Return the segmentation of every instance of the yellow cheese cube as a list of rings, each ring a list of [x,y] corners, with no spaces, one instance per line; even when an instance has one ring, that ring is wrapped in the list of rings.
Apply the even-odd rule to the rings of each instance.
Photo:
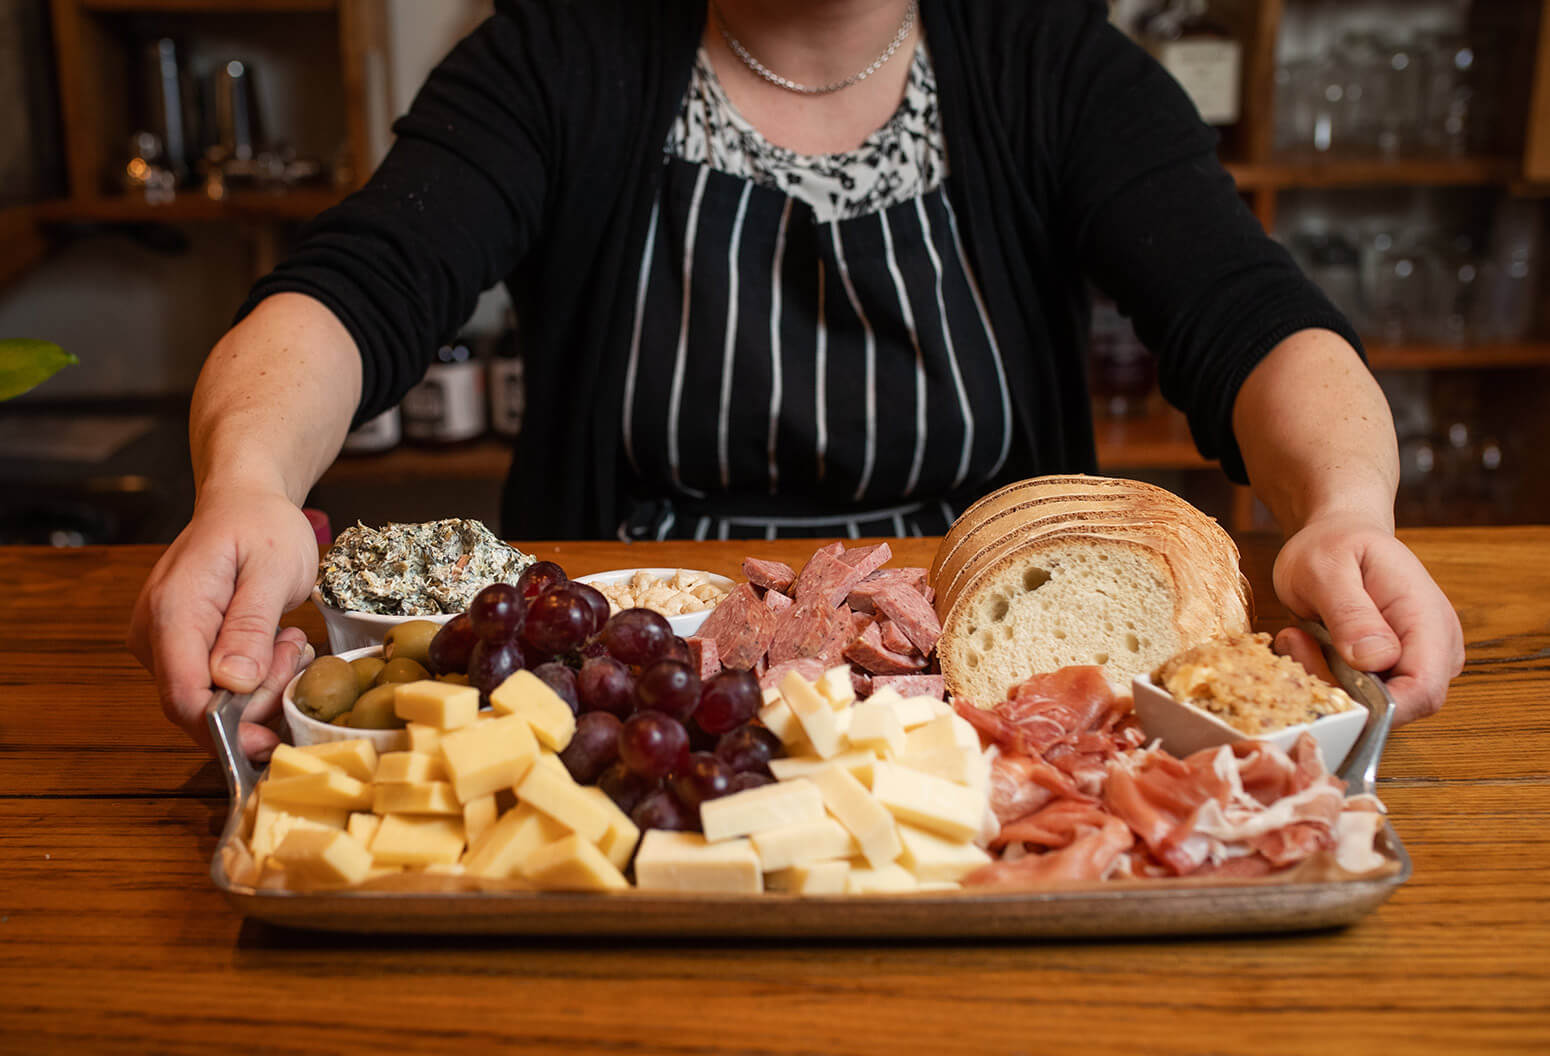
[[[353,739],[344,741],[329,742],[301,747],[298,751],[319,759],[331,766],[336,767],[352,778],[361,781],[371,781],[378,762],[378,754],[373,744],[366,739]]]
[[[818,821],[787,826],[754,834],[751,838],[752,846],[758,857],[761,869],[766,872],[781,870],[822,860],[846,858],[860,852],[850,832],[832,818],[826,817]]]
[[[883,762],[875,766],[872,795],[897,818],[953,840],[968,841],[979,832],[984,812],[984,802],[974,790],[958,783],[892,763]]]
[[[275,804],[265,799],[263,792],[266,783],[259,785],[260,797],[254,816],[250,847],[259,864],[270,855],[289,832],[297,828],[311,828],[323,830],[337,830],[344,827],[348,812],[340,808],[311,806],[302,804]]]
[[[372,856],[361,843],[344,831],[296,829],[290,832],[273,853],[275,860],[285,868],[288,880],[298,887],[342,886],[358,883],[366,878],[372,868]]]
[[[966,785],[970,772],[970,756],[979,755],[977,740],[971,753],[964,748],[955,725],[955,720],[967,726],[967,722],[949,714],[937,717],[906,734],[904,749],[896,757],[899,763],[917,771]]]
[[[992,860],[984,850],[972,843],[948,839],[938,834],[907,823],[901,823],[899,829],[904,849],[898,862],[922,882],[956,882],[969,873]]]
[[[471,845],[496,822],[498,815],[494,793],[471,799],[462,806],[466,840]]]
[[[429,680],[398,684],[394,696],[394,709],[397,716],[408,721],[432,726],[442,731],[461,728],[473,724],[478,716],[479,694],[476,688]]]
[[[909,892],[918,889],[917,880],[906,870],[895,862],[878,867],[853,867],[846,876],[846,893],[858,895]]]
[[[793,757],[772,759],[769,764],[772,774],[780,781],[787,781],[806,776],[827,766],[836,765],[846,769],[864,785],[869,787],[872,779],[872,768],[878,760],[878,754],[871,748],[856,748],[839,754],[828,760],[815,757]]]
[[[444,763],[439,753],[434,755],[416,752],[392,752],[381,755],[374,778],[378,783],[399,782],[447,781],[448,777]]]
[[[767,890],[804,895],[836,895],[845,893],[847,877],[852,867],[850,862],[845,860],[836,860],[811,863],[792,867],[765,876]]]
[[[854,837],[867,861],[875,868],[895,861],[902,849],[894,816],[856,778],[843,768],[832,765],[810,775],[807,779],[819,789],[825,807]],[[887,764],[879,763],[874,769],[874,774]]]
[[[821,757],[827,759],[839,754],[846,744],[834,711],[827,701],[797,671],[790,671],[782,678],[780,685],[782,696],[796,718],[813,749]]]
[[[372,802],[371,785],[346,775],[343,771],[330,768],[324,772],[266,781],[263,796],[270,803],[330,807],[361,810],[369,809]]]
[[[492,793],[501,788],[518,785],[540,754],[539,746],[526,722],[518,715],[483,722],[443,735],[441,748],[452,783],[459,799],[464,802]]]
[[[748,835],[793,824],[823,820],[823,800],[817,787],[809,780],[799,779],[761,786],[703,802],[700,809],[702,829],[707,840],[711,842]]]
[[[389,783],[378,783],[373,786],[373,808],[377,814],[425,814],[462,816],[464,810],[453,792],[452,785],[446,782],[422,782],[406,783],[393,782]]]
[[[569,829],[529,806],[520,804],[504,814],[471,844],[462,861],[469,873],[490,878],[506,878],[518,875],[529,858],[541,847],[559,841],[571,833]]]
[[[382,820],[378,815],[371,813],[351,813],[348,818],[346,829],[350,835],[368,848]]]
[[[282,743],[276,746],[271,756],[267,776],[272,779],[279,779],[325,772],[330,768],[330,764],[319,758]]]
[[[817,690],[830,704],[833,709],[839,710],[849,706],[855,702],[854,684],[851,678],[851,672],[848,664],[842,664],[825,671],[816,684]]]
[[[379,866],[425,866],[436,863],[452,864],[458,862],[464,847],[464,831],[461,817],[421,816],[393,814],[384,817],[369,847],[375,864]]]
[[[786,702],[778,698],[760,709],[759,716],[760,722],[780,740],[789,754],[796,755],[809,747],[806,735],[796,717]]]
[[[895,715],[904,729],[908,731],[928,722],[940,713],[938,707],[942,702],[927,696],[905,698],[889,686],[875,691],[867,698],[867,702],[888,707]]]
[[[556,756],[546,754],[540,757],[517,786],[518,801],[531,806],[563,824],[590,843],[595,844],[602,840],[613,824],[616,811],[611,802],[604,804],[575,782]]]
[[[763,888],[759,859],[749,840],[743,838],[710,843],[698,833],[649,830],[643,838],[635,860],[636,883],[640,889],[682,892],[735,894],[760,893]]]
[[[590,786],[582,786],[583,792],[590,795],[610,817],[610,825],[598,842],[598,847],[621,872],[628,864],[640,837],[640,830],[629,817],[601,789]]]
[[[439,754],[441,731],[435,727],[415,722],[409,722],[405,727],[411,752],[435,756]]]
[[[762,703],[761,707],[773,705],[781,701],[778,687],[771,686],[766,687],[761,690]]]
[[[872,748],[880,754],[896,757],[905,749],[906,733],[895,711],[886,702],[860,701],[854,708],[847,736],[852,746]]]
[[[529,857],[522,874],[542,890],[594,891],[623,890],[629,886],[624,876],[593,843],[574,833],[558,841],[541,847]]]
[[[510,676],[489,695],[492,708],[499,714],[521,716],[529,725],[540,742],[553,751],[562,751],[568,745],[575,731],[575,717],[567,703],[544,682],[530,671],[520,670]]]

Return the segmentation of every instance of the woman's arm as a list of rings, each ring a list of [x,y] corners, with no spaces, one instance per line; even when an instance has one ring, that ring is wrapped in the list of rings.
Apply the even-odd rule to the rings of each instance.
[[[1274,514],[1287,538],[1273,570],[1276,593],[1298,616],[1322,618],[1343,657],[1357,669],[1389,672],[1400,723],[1432,713],[1442,707],[1449,681],[1461,671],[1464,654],[1460,624],[1449,602],[1414,555],[1394,537],[1393,505],[1398,478],[1398,458],[1392,419],[1385,398],[1367,368],[1344,338],[1328,331],[1307,329],[1284,340],[1254,368],[1239,390],[1233,411],[1234,429],[1253,488]],[[1302,632],[1283,631],[1276,644],[1308,666],[1317,663],[1318,651]]]

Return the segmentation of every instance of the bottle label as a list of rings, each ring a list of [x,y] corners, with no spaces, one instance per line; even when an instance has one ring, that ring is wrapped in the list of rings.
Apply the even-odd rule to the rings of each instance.
[[[1229,125],[1237,122],[1240,116],[1241,74],[1241,46],[1237,41],[1206,38],[1154,43],[1152,53],[1185,90],[1207,123],[1214,125]]]
[[[474,438],[483,433],[486,425],[484,383],[484,373],[479,363],[471,362],[455,364],[432,364],[423,380],[407,393],[402,402],[404,435],[412,439],[440,443],[450,443]]]

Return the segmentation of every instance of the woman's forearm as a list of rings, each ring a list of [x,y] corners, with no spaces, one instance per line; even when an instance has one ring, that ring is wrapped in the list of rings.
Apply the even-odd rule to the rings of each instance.
[[[303,295],[286,293],[267,298],[220,340],[207,359],[195,390],[190,413],[190,436],[196,487],[201,492],[217,482],[274,488],[299,505],[339,450],[359,401],[362,384],[360,358],[353,339],[334,314],[317,301]]]
[[[1345,340],[1328,330],[1304,330],[1283,341],[1255,368],[1241,387],[1233,410],[1234,428],[1254,492],[1264,501],[1288,536],[1319,516],[1348,515],[1369,519],[1392,532],[1394,499],[1398,478],[1398,455],[1392,418],[1386,399],[1368,369]]]

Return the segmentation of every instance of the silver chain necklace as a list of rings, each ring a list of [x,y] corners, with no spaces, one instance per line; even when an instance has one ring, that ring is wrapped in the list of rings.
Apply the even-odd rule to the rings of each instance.
[[[715,14],[720,32],[730,50],[752,71],[763,79],[785,90],[804,95],[819,95],[830,94],[857,84],[875,73],[891,59],[911,33],[916,15],[916,0],[910,0],[903,21],[891,42],[881,55],[863,70],[843,80],[820,86],[807,86],[776,74],[757,60],[729,30],[719,5],[712,0],[711,7]]]

